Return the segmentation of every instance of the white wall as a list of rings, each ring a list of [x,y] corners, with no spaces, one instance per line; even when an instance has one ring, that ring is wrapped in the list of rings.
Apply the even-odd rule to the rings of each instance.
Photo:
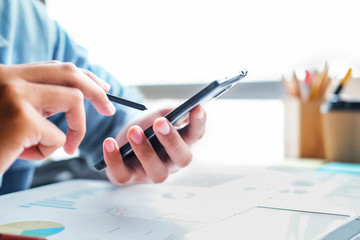
[[[109,68],[121,81],[132,84],[208,82],[216,78],[228,76],[244,67],[249,70],[248,81],[261,80],[279,80],[281,75],[289,73],[295,68],[301,77],[305,68],[323,68],[324,62],[328,60],[331,75],[340,77],[344,76],[348,68],[352,67],[355,76],[359,76],[360,50],[360,33],[358,26],[360,22],[359,5],[357,0],[334,1],[330,0],[301,0],[296,1],[282,0],[269,1],[265,0],[184,0],[180,1],[166,0],[133,0],[129,1],[119,0],[48,0],[48,8],[51,16],[59,21],[75,38],[79,42],[90,49],[92,60]]]

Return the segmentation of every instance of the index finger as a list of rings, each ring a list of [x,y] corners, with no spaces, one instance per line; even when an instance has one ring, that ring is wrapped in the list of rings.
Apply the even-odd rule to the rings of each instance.
[[[73,63],[57,63],[55,62],[51,64],[46,63],[17,65],[13,66],[17,73],[19,73],[22,78],[30,82],[46,84],[62,85],[77,88],[82,91],[84,97],[90,101],[99,113],[106,115],[113,115],[115,112],[115,108],[111,102],[108,99],[105,93],[109,88],[109,85],[98,78],[93,77],[90,73],[86,74],[84,70],[77,68]]]
[[[33,105],[37,111],[44,114],[48,112],[52,114],[64,111],[68,127],[68,130],[66,136],[66,142],[64,146],[65,151],[70,154],[74,153],[77,148],[81,142],[85,134],[86,128],[85,110],[84,108],[82,92],[79,89],[61,86],[53,86],[37,84],[28,84],[31,86],[29,88],[34,94],[28,97],[29,100]]]

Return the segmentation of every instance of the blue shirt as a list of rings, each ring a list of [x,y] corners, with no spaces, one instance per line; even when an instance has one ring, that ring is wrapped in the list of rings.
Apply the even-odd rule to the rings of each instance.
[[[91,64],[88,60],[87,51],[73,41],[59,24],[48,17],[44,6],[39,0],[0,0],[0,64],[5,64],[9,65],[53,60],[57,60],[63,62],[72,62],[77,66],[91,71],[111,85],[110,93],[128,99],[135,101],[141,100],[142,96],[135,88],[125,87],[120,84],[116,79],[103,68],[97,65]],[[136,111],[125,107],[117,106],[117,111],[114,116],[108,117],[98,114],[89,101],[85,100],[86,120],[86,127],[87,131],[84,139],[79,148],[82,155],[84,155],[93,162],[99,161],[103,158],[102,151],[102,143],[105,138],[110,136],[114,138],[128,120],[132,118]],[[29,187],[31,183],[34,166],[32,162],[23,160],[17,160],[5,174],[3,178],[0,174],[0,180],[2,179],[2,186],[0,189],[0,194],[25,189]],[[67,125],[64,114],[58,114],[48,118],[53,122],[63,131],[67,132]]]

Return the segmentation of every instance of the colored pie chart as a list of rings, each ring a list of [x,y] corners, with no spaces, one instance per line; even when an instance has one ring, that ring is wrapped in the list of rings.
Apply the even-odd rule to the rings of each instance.
[[[53,235],[58,233],[64,230],[65,228],[63,225],[58,223],[45,221],[25,221],[23,222],[15,222],[7,224],[1,225],[0,226],[0,233],[17,235],[26,236],[41,237],[45,237]]]

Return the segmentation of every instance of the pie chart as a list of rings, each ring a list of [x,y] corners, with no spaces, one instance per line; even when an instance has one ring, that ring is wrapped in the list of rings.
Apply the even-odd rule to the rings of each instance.
[[[63,225],[58,223],[45,221],[26,221],[22,222],[15,222],[2,225],[0,225],[0,233],[17,235],[26,236],[41,237],[45,237],[53,235],[58,233],[64,230],[65,228]]]

